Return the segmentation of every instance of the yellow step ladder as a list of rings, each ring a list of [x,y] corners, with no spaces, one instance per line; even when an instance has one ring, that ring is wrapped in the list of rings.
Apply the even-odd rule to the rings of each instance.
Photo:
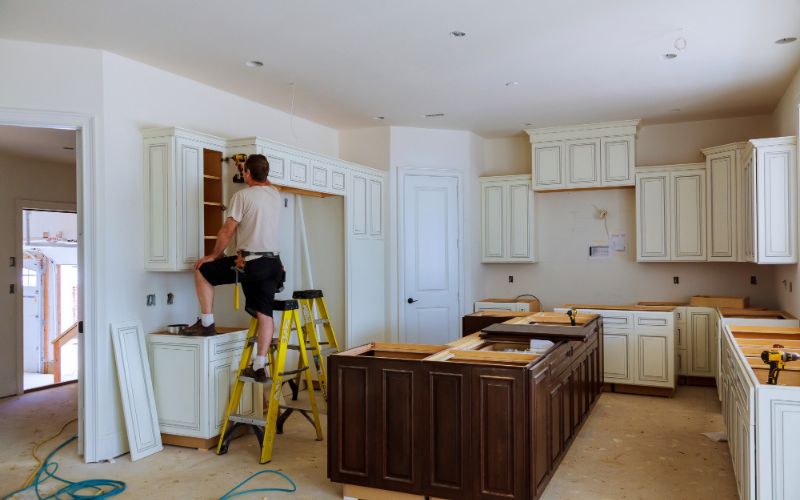
[[[297,300],[299,304],[306,350],[310,350],[312,357],[316,378],[323,397],[324,410],[327,414],[328,384],[326,358],[329,354],[340,351],[328,310],[322,290],[301,290],[293,292],[293,299]],[[297,400],[300,392],[300,373],[287,383],[292,390],[292,402],[287,402],[285,410],[278,419],[277,432],[282,434],[284,421],[295,411],[290,405]],[[322,326],[325,337],[321,343],[317,333],[317,326]],[[290,349],[299,349],[299,341],[297,345],[289,345]],[[318,313],[319,318],[314,315],[315,309]],[[309,385],[309,390],[313,390],[313,385]],[[298,369],[302,361],[298,360]]]
[[[241,425],[252,426],[261,447],[260,463],[264,464],[271,461],[282,396],[282,387],[287,375],[304,375],[307,385],[313,387],[305,341],[298,311],[299,305],[297,300],[274,300],[274,310],[283,312],[277,334],[277,342],[273,340],[269,350],[269,376],[265,385],[269,385],[266,418],[261,419],[233,413],[239,405],[245,383],[258,383],[252,378],[243,376],[243,371],[249,366],[257,339],[257,319],[251,319],[244,349],[241,358],[236,379],[226,411],[220,434],[217,450],[218,455],[226,454],[236,428]],[[296,407],[315,427],[317,440],[322,440],[322,430],[314,390],[308,392],[308,407]],[[299,357],[297,370],[285,371],[286,354],[289,347],[289,341],[292,330],[297,332]],[[313,414],[313,419],[307,415],[309,411]]]

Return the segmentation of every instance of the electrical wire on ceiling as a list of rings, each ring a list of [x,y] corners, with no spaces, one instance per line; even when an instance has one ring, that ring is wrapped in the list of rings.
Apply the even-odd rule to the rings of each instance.
[[[290,108],[290,128],[296,143],[298,140],[297,135],[294,126],[294,119],[295,115],[294,112],[296,92],[296,82],[291,82],[290,84],[292,88],[292,92]]]

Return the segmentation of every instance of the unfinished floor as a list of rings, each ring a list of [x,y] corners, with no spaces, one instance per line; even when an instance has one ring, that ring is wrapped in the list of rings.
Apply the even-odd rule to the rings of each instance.
[[[673,399],[604,393],[542,497],[547,500],[581,498],[624,499],[737,498],[737,493],[727,443],[715,443],[703,436],[703,432],[724,430],[720,408],[714,388],[680,386]],[[111,478],[127,482],[127,490],[123,496],[133,498],[217,498],[250,473],[266,468],[279,469],[294,479],[298,486],[296,494],[270,493],[267,498],[341,498],[341,487],[326,480],[326,443],[313,441],[313,429],[300,416],[289,419],[285,435],[277,437],[273,463],[263,466],[257,464],[257,445],[252,435],[235,440],[227,456],[218,457],[213,452],[167,446],[163,452],[135,463],[126,456],[118,458],[115,463],[83,464],[77,455],[75,445],[65,448],[56,458],[60,465],[59,474],[68,479]],[[36,464],[30,454],[32,445],[57,431],[63,423],[76,416],[76,384],[0,400],[0,464],[0,493],[5,494],[19,487]],[[74,423],[62,436],[45,446],[40,454],[44,455],[74,433]],[[281,486],[280,480],[270,478],[257,480],[259,486]]]

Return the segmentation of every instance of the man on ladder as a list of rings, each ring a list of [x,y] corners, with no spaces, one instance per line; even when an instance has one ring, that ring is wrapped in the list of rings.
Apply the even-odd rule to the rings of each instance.
[[[248,156],[244,168],[244,179],[248,187],[234,194],[231,199],[227,219],[218,233],[213,253],[198,260],[195,266],[195,284],[202,314],[196,323],[184,329],[183,334],[208,336],[216,334],[213,310],[214,286],[241,282],[246,301],[245,308],[248,313],[258,320],[257,353],[253,363],[242,374],[262,383],[268,379],[265,368],[271,341],[274,333],[273,310],[274,295],[282,285],[285,275],[279,255],[279,239],[278,234],[281,209],[281,194],[268,180],[269,164],[264,155],[257,154]],[[235,234],[237,245],[237,256],[223,257],[224,251]]]

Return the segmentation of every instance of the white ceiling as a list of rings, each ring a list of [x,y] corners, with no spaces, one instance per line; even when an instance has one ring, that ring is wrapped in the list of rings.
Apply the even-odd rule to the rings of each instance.
[[[0,126],[0,154],[6,154],[23,158],[27,158],[74,165],[76,161],[74,148],[76,144],[76,131],[68,130],[10,126]],[[66,150],[65,147],[70,147],[74,150]]]
[[[800,0],[504,0],[500,3],[477,0],[237,0],[222,2],[187,0],[0,0],[0,37],[41,41],[106,49],[288,111],[292,101],[291,81],[296,85],[295,114],[342,129],[383,124],[468,129],[490,137],[518,133],[525,123],[542,126],[640,117],[651,123],[733,116],[771,112],[800,64],[800,43],[775,45],[778,38],[800,35]],[[264,68],[245,68],[244,60],[263,60]],[[685,50],[674,48],[676,38],[686,39]],[[448,35],[455,29],[468,34],[459,39]],[[422,118],[426,113],[446,113],[442,118]],[[662,59],[666,52],[679,53],[675,60]],[[505,87],[506,81],[519,81],[519,86]]]

